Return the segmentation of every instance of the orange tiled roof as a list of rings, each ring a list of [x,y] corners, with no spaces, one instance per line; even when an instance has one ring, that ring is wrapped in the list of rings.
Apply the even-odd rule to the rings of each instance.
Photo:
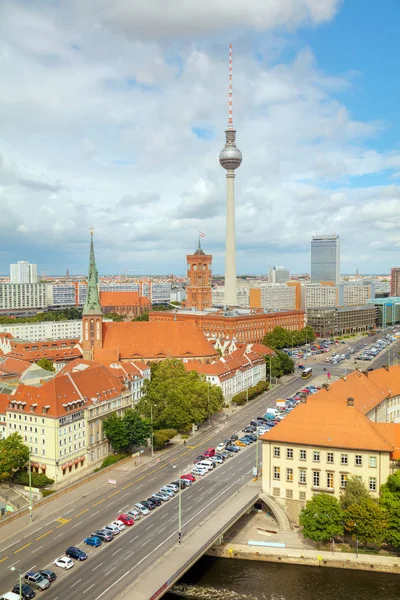
[[[3,362],[0,363],[0,376],[3,375],[15,374],[20,375],[28,368],[31,366],[31,362],[26,361],[15,358],[8,354]]]
[[[32,415],[31,407],[35,406],[34,414],[44,414],[43,409],[47,407],[46,415],[57,417],[82,410],[94,401],[99,403],[118,397],[126,388],[119,378],[103,365],[94,364],[83,371],[76,371],[71,373],[59,374],[39,387],[20,385],[14,395],[7,395],[8,403],[19,403],[13,410],[28,412]]]
[[[11,333],[7,332],[1,332],[0,334],[0,338],[14,339],[12,338],[14,337]]]
[[[387,368],[383,367],[369,372],[367,374],[368,379],[376,385],[389,393],[387,394],[393,397],[400,395],[400,365],[398,364]]]
[[[347,401],[327,392],[316,394],[308,398],[305,404],[301,403],[281,422],[259,439],[266,441],[299,444],[306,446],[314,446],[388,452],[393,452],[393,445],[384,438],[375,426],[363,413],[357,406],[348,406]]]
[[[274,351],[270,348],[263,344],[259,343],[254,343],[250,345],[252,351],[256,352],[256,353],[264,356],[267,355],[273,355]]]
[[[81,350],[77,347],[78,339],[64,339],[60,340],[56,340],[31,342],[24,342],[12,343],[12,351],[6,355],[31,362],[36,362],[42,358],[48,358],[57,361],[67,360],[81,356]]]
[[[396,460],[400,460],[400,423],[372,423],[374,428],[381,437],[387,441],[393,448],[392,459]]]
[[[155,321],[153,322],[111,322],[103,323],[103,348],[94,350],[94,359],[103,362],[110,362],[122,359],[151,359],[178,358],[217,357],[217,352],[194,322],[166,321]]]
[[[202,374],[210,376],[217,376],[224,380],[234,376],[238,370],[246,370],[255,364],[264,362],[264,358],[254,352],[245,352],[246,346],[244,345],[232,353],[223,357],[219,360],[208,364],[204,364],[199,361],[189,361],[184,364],[186,371],[194,370]]]
[[[130,291],[122,292],[109,292],[102,291],[100,294],[100,302],[101,306],[110,306],[121,307],[146,306],[150,307],[150,302],[148,298],[139,295],[139,292]]]

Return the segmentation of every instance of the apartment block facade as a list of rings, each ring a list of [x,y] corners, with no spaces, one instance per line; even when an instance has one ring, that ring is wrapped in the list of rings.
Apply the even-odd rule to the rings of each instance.
[[[0,314],[13,314],[17,315],[46,309],[49,304],[47,284],[37,283],[0,283]]]

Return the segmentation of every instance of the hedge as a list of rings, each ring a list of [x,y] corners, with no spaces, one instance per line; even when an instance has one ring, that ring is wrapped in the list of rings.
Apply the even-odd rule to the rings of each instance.
[[[177,435],[178,431],[175,429],[161,429],[163,430],[158,430],[154,431],[153,441],[155,449],[159,449],[161,448],[169,441],[174,437]]]
[[[53,479],[47,477],[44,473],[31,472],[31,486],[37,488],[41,488],[54,483]],[[12,478],[13,483],[22,485],[27,486],[29,485],[29,476],[27,471],[17,471]]]
[[[123,459],[128,457],[130,455],[127,453],[120,453],[116,454],[113,454],[106,457],[103,461],[100,468],[98,470],[102,469],[111,465]]]
[[[245,404],[248,398],[249,401],[253,399],[259,395],[267,390],[269,386],[269,383],[265,381],[261,381],[254,386],[248,389],[248,396],[245,390],[236,395],[232,397],[232,402],[239,406]]]

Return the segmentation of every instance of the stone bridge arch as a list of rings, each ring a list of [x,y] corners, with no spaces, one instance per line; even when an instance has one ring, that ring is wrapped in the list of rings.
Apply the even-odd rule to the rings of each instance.
[[[263,501],[270,509],[277,522],[280,531],[284,531],[291,530],[291,528],[288,516],[285,510],[273,497],[268,494],[264,493],[260,493],[259,500]]]

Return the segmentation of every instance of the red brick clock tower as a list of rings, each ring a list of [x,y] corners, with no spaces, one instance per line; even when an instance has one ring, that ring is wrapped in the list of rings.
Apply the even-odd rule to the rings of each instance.
[[[191,255],[187,255],[187,272],[189,279],[189,284],[186,290],[186,295],[185,308],[194,308],[197,310],[201,310],[212,307],[212,273],[211,269],[212,259],[212,255],[206,255],[202,249],[199,238],[198,249]]]

